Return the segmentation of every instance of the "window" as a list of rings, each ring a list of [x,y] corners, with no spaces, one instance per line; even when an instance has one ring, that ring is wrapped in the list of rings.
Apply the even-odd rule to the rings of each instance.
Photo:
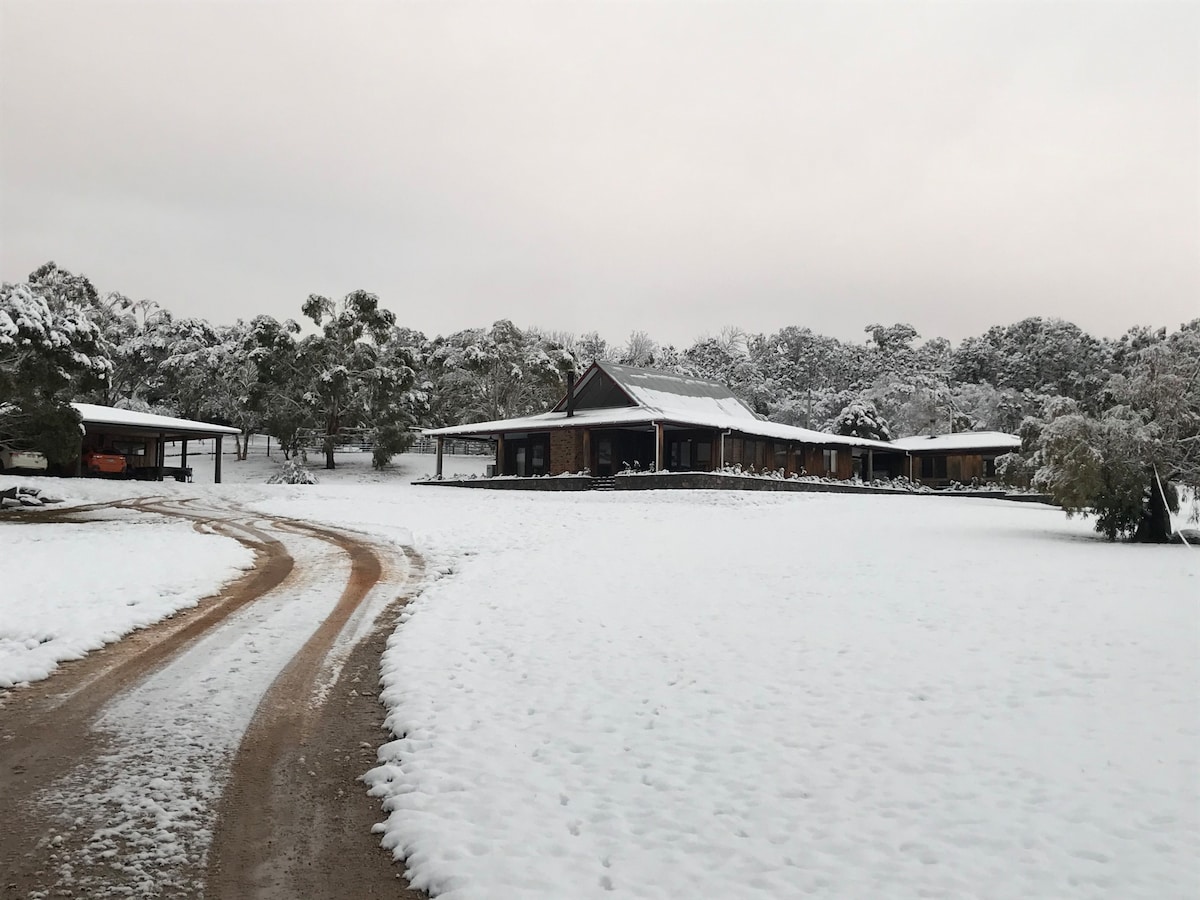
[[[992,478],[997,477],[996,460],[996,456],[985,456],[982,458],[983,468],[983,475],[987,478]]]
[[[708,441],[701,441],[696,443],[695,448],[695,459],[698,467],[711,468],[712,462],[712,443]]]
[[[668,441],[668,468],[673,469],[689,469],[691,465],[691,440],[675,438]]]
[[[943,479],[947,478],[947,459],[945,455],[939,456],[922,456],[920,469],[921,473],[921,478],[928,479]]]
[[[746,438],[744,441],[745,446],[743,464],[746,468],[752,467],[760,471],[766,467],[767,443],[765,440],[761,440]]]
[[[774,469],[779,470],[784,470],[787,466],[787,445],[777,442],[774,446]]]
[[[823,460],[824,470],[826,475],[833,475],[837,473],[838,453],[837,449],[823,449]]]
[[[143,456],[147,455],[147,448],[144,442],[119,441],[114,440],[112,443],[113,451],[118,454],[129,456]]]

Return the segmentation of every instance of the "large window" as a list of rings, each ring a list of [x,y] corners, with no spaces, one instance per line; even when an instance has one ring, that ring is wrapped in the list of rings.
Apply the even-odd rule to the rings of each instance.
[[[921,478],[930,479],[947,479],[947,458],[944,454],[935,456],[921,456]]]
[[[838,451],[835,449],[823,449],[823,461],[824,473],[827,475],[836,475],[838,466]]]
[[[549,434],[536,434],[522,437],[511,437],[505,440],[504,474],[522,476],[544,475],[548,473],[549,465]]]
[[[745,438],[742,464],[744,468],[752,467],[758,471],[765,469],[767,462],[767,441],[758,439]]]
[[[668,433],[665,440],[666,457],[665,464],[669,469],[679,471],[706,471],[712,469],[712,440],[708,435],[698,436],[696,432]]]

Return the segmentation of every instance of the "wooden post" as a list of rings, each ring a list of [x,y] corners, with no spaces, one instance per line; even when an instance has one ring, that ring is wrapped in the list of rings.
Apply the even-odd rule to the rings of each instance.
[[[591,429],[583,429],[582,433],[583,437],[582,439],[583,467],[587,469],[590,475],[595,475],[594,467],[592,463],[591,440]]]
[[[222,447],[223,437],[218,434],[215,439],[214,484],[221,484],[222,456]]]
[[[655,471],[662,471],[662,461],[664,449],[664,428],[662,423],[654,423],[655,433]]]
[[[505,451],[503,434],[497,435],[496,454],[496,476],[504,475],[504,459]]]
[[[441,480],[443,473],[443,463],[444,441],[444,436],[438,435],[436,438],[436,477]]]
[[[268,433],[266,444],[266,454],[269,459],[270,456],[270,447],[271,437]]]
[[[159,432],[157,444],[155,481],[163,482],[163,470],[165,463],[165,435]]]
[[[182,469],[187,469],[188,440],[186,438],[181,440],[181,461],[180,465]]]
[[[873,453],[873,449],[868,447],[867,456],[867,481],[869,482],[874,480]]]

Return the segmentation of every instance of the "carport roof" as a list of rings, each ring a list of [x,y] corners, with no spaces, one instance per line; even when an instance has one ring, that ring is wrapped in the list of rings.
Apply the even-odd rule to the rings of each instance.
[[[79,413],[85,425],[102,425],[163,435],[167,437],[214,437],[240,434],[237,428],[173,417],[84,403],[72,403],[73,408]]]

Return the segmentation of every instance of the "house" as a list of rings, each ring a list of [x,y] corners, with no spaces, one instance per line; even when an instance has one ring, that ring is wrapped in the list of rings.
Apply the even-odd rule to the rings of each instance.
[[[975,480],[987,480],[996,478],[996,457],[1020,450],[1021,442],[1020,436],[999,432],[961,432],[949,434],[907,437],[893,441],[890,446],[905,453],[904,473],[912,480],[934,487],[944,487],[954,482],[968,484]]]
[[[82,419],[83,433],[79,458],[72,470],[78,474],[116,474],[148,480],[163,480],[164,476],[185,479],[191,475],[188,465],[188,440],[215,439],[214,482],[221,483],[221,453],[223,437],[240,434],[238,429],[215,424],[85,403],[71,403]],[[170,467],[165,466],[165,447],[167,442],[181,441],[181,458],[178,466]]]
[[[626,469],[707,472],[734,465],[746,470],[803,473],[850,480],[855,474],[870,480],[874,473],[875,452],[896,453],[888,443],[848,436],[835,435],[762,420],[725,386],[713,381],[597,360],[576,380],[569,380],[567,395],[551,410],[539,415],[427,430],[438,445],[437,474],[442,475],[442,449],[447,438],[495,441],[496,453],[495,474],[523,476],[554,475],[583,472],[599,477],[613,476]]]

